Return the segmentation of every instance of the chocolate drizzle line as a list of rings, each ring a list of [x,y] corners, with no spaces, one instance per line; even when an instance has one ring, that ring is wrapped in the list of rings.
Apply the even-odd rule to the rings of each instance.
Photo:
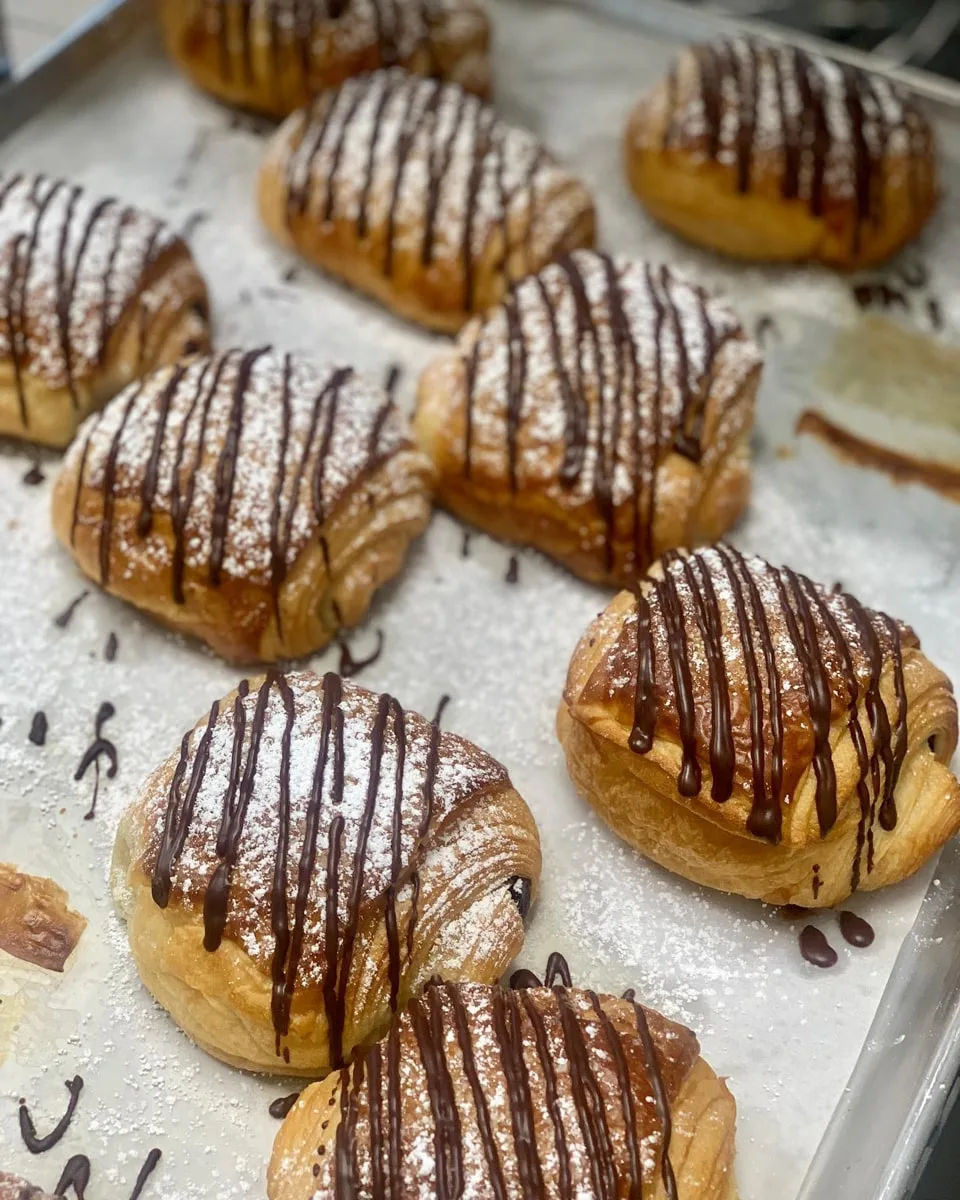
[[[39,175],[31,181],[18,174],[0,180],[0,221],[5,207],[27,187],[29,196],[19,198],[34,208],[29,233],[21,233],[12,240],[11,255],[1,313],[7,328],[9,350],[22,422],[29,429],[24,377],[30,358],[30,325],[31,284],[36,282],[33,273],[42,230],[49,212],[58,228],[53,302],[56,319],[56,337],[64,366],[68,388],[74,408],[78,406],[75,363],[73,358],[75,301],[87,268],[87,254],[94,232],[108,214],[113,218],[110,239],[97,254],[97,261],[106,264],[98,270],[102,299],[93,358],[98,362],[103,357],[111,330],[110,315],[112,296],[116,288],[116,266],[122,239],[136,213],[128,208],[119,209],[118,201],[109,197],[87,207],[86,215],[75,220],[83,190],[62,180]],[[166,246],[160,239],[164,224],[154,220],[149,236],[144,237],[139,253],[139,273],[142,277]],[[66,193],[68,199],[57,213],[54,202]],[[72,263],[68,257],[68,240],[77,247]]]
[[[21,1101],[18,1112],[20,1133],[26,1147],[31,1154],[41,1154],[55,1147],[66,1133],[75,1112],[84,1084],[82,1077],[78,1075],[65,1083],[69,1096],[68,1104],[65,1112],[50,1133],[42,1137],[38,1136],[34,1122],[26,1103]]]
[[[682,796],[698,796],[702,785],[689,638],[696,628],[702,645],[710,687],[710,763],[712,799],[723,804],[732,794],[736,761],[724,651],[733,638],[725,630],[714,583],[722,580],[731,595],[736,628],[749,692],[753,805],[747,824],[750,833],[774,843],[780,840],[784,807],[790,800],[783,792],[784,744],[782,688],[769,618],[758,585],[764,578],[775,587],[777,608],[800,666],[813,741],[811,758],[816,780],[816,805],[821,835],[826,836],[837,820],[836,780],[830,741],[833,702],[823,653],[828,641],[836,653],[845,690],[848,730],[859,760],[858,795],[862,813],[851,879],[853,888],[859,886],[865,845],[868,872],[873,870],[872,839],[875,820],[887,831],[896,825],[895,790],[907,749],[906,702],[900,629],[889,616],[869,612],[850,594],[828,594],[802,575],[755,560],[749,561],[728,545],[686,556],[670,551],[662,558],[663,578],[648,577],[636,589],[637,677],[630,749],[642,755],[652,747],[658,712],[652,609],[657,608],[665,632],[683,756],[677,787]],[[880,690],[885,663],[891,662],[897,713],[889,713]],[[868,664],[870,676],[864,686],[858,681],[855,660]],[[839,606],[857,634],[854,640],[840,627]],[[870,722],[872,751],[868,748],[861,722],[861,708]],[[676,585],[682,578],[690,599],[685,606]]]
[[[376,632],[377,640],[376,649],[368,656],[358,659],[353,656],[346,638],[341,636],[338,640],[340,655],[338,671],[342,678],[353,678],[361,671],[378,660],[383,650],[384,644],[384,632],[379,628]]]
[[[89,768],[93,765],[95,772],[95,784],[90,809],[84,815],[84,820],[91,820],[95,815],[100,779],[100,757],[106,756],[108,764],[106,774],[108,779],[114,779],[118,770],[118,755],[115,744],[103,735],[103,725],[115,715],[115,707],[109,702],[102,702],[99,708],[95,720],[95,738],[83,754],[74,774],[74,779],[77,783],[82,780]]]
[[[654,314],[652,388],[647,385],[638,342],[630,321],[631,302],[624,276],[627,267],[601,252],[579,252],[561,257],[548,270],[510,289],[501,309],[490,310],[465,362],[467,405],[463,460],[465,477],[471,477],[477,384],[487,328],[501,310],[506,322],[506,454],[511,491],[518,491],[522,464],[519,440],[527,399],[526,383],[534,329],[540,337],[541,315],[546,317],[550,355],[565,410],[564,454],[559,477],[565,487],[574,488],[589,471],[594,503],[604,523],[606,567],[612,569],[618,532],[613,490],[617,472],[626,467],[631,477],[631,533],[626,565],[637,571],[649,566],[654,554],[654,526],[658,467],[671,450],[699,463],[706,406],[719,349],[738,331],[720,334],[714,326],[704,291],[692,289],[706,347],[703,377],[693,377],[681,314],[685,303],[675,292],[680,282],[667,267],[644,267],[644,286]],[[572,366],[560,335],[562,305],[572,296],[575,325],[575,345]],[[592,302],[583,268],[598,261],[605,275],[604,300]],[[669,430],[661,427],[666,389],[678,388],[680,404],[676,421]],[[537,289],[537,322],[525,321],[518,289]],[[630,462],[620,458],[625,431],[629,433]],[[595,455],[588,454],[592,427],[598,439]],[[609,321],[611,339],[600,336],[603,322]],[[646,412],[647,396],[652,390],[650,413]],[[667,362],[677,364],[667,377]]]
[[[104,657],[107,662],[114,662],[117,656],[118,649],[119,645],[117,635],[112,630],[108,636],[104,649]]]
[[[448,1061],[449,1032],[454,1035],[473,1104],[488,1183],[496,1200],[506,1200],[508,1191],[499,1142],[484,1089],[466,1007],[459,986],[434,978],[408,1007],[408,1018],[424,1073],[434,1130],[435,1194],[440,1200],[451,1200],[463,1194],[465,1140]],[[559,1097],[559,1077],[543,1014],[527,988],[541,986],[536,976],[527,971],[520,990],[491,988],[491,1013],[506,1094],[521,1196],[538,1198],[547,1192],[537,1139],[535,1111],[525,1048],[532,1040],[556,1147],[557,1195],[563,1200],[575,1198],[564,1119]],[[334,1196],[343,1199],[360,1195],[361,1176],[358,1164],[357,1127],[363,1093],[369,1106],[369,1157],[374,1196],[392,1196],[400,1178],[402,1094],[400,1080],[400,1029],[395,1021],[384,1043],[374,1046],[353,1068],[341,1071],[340,1093],[341,1119],[335,1143]],[[552,987],[577,1123],[583,1138],[594,1196],[613,1197],[620,1194],[621,1176],[618,1170],[613,1131],[592,1060],[592,1050],[568,985]],[[592,1017],[597,1021],[617,1079],[629,1181],[628,1197],[638,1200],[643,1196],[643,1142],[637,1127],[636,1102],[621,1033],[595,993],[587,991]],[[633,1010],[655,1112],[661,1130],[660,1171],[666,1200],[679,1200],[669,1155],[672,1121],[658,1055],[643,1009],[629,990],[624,997]],[[388,1117],[383,1120],[384,1092]],[[388,1066],[384,1079],[384,1045]]]
[[[78,1154],[68,1160],[54,1189],[54,1196],[64,1196],[69,1188],[73,1188],[77,1200],[85,1200],[85,1190],[89,1183],[91,1168],[90,1160],[86,1155]]]
[[[780,190],[784,200],[805,200],[812,215],[819,217],[825,213],[834,146],[828,115],[832,103],[844,109],[849,126],[849,178],[853,196],[852,251],[858,253],[866,223],[877,224],[882,221],[888,153],[894,131],[903,127],[909,140],[909,191],[912,204],[918,204],[919,173],[926,170],[923,160],[928,148],[924,122],[915,104],[893,88],[903,107],[903,117],[891,124],[884,112],[875,83],[868,72],[813,55],[796,48],[776,46],[747,38],[721,39],[696,48],[708,157],[717,163],[728,151],[722,133],[730,106],[727,88],[735,95],[738,109],[732,149],[738,193],[747,194],[752,191],[754,160],[759,148],[757,113],[761,64],[769,64],[774,72],[783,161]],[[798,113],[788,113],[785,96],[787,79],[792,80],[799,97]],[[669,150],[677,138],[678,124],[675,111],[664,135],[663,148]],[[828,63],[840,74],[838,82],[828,78],[825,68]],[[866,137],[866,121],[872,124],[874,137]]]
[[[220,861],[207,886],[203,907],[205,949],[214,953],[220,946],[228,921],[232,871],[238,859],[246,814],[253,792],[259,754],[271,691],[278,689],[287,717],[281,744],[278,829],[271,897],[271,924],[274,941],[271,1010],[278,1056],[289,1031],[291,1009],[307,932],[307,903],[319,860],[324,863],[326,904],[323,936],[325,951],[323,992],[332,1066],[343,1067],[347,991],[359,921],[370,831],[374,819],[387,734],[392,730],[395,756],[393,815],[391,838],[392,878],[384,899],[390,973],[390,1005],[395,1010],[400,1000],[403,948],[396,910],[396,893],[401,880],[401,840],[404,797],[403,780],[407,741],[403,709],[393,697],[381,694],[371,734],[369,782],[354,853],[346,919],[339,919],[340,865],[343,852],[344,816],[336,811],[343,802],[345,780],[344,729],[341,677],[331,672],[323,676],[321,722],[316,762],[297,874],[293,921],[289,925],[287,864],[290,832],[290,745],[295,719],[295,698],[285,677],[272,668],[258,691],[248,738],[245,702],[250,694],[248,681],[241,682],[233,705],[232,722],[234,733],[230,783],[224,795],[216,851]],[[154,902],[163,909],[169,904],[175,869],[184,849],[208,763],[213,732],[221,716],[220,704],[215,702],[196,744],[189,780],[185,780],[191,751],[191,733],[185,734],[167,800],[163,831],[150,883]],[[423,790],[424,810],[415,845],[421,845],[431,820],[440,743],[439,725],[432,723]],[[413,870],[414,894],[404,936],[409,962],[417,917],[417,873]],[[321,811],[326,805],[334,811],[325,848],[318,845]],[[332,779],[325,793],[325,780],[332,762]]]
[[[150,1176],[155,1169],[162,1156],[161,1152],[157,1147],[150,1150],[139,1172],[132,1191],[129,1200],[138,1200],[142,1193]]]

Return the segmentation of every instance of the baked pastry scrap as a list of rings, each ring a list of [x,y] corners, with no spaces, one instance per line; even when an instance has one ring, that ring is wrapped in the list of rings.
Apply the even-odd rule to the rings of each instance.
[[[701,1056],[692,1032],[631,1001],[565,987],[507,990],[500,987],[432,981],[393,1025],[387,1037],[349,1068],[307,1088],[278,1132],[268,1173],[269,1200],[308,1200],[312,1197],[502,1197],[655,1196],[670,1200],[736,1200],[733,1172],[735,1099]]]
[[[229,660],[251,661],[303,656],[329,642],[339,630],[361,620],[377,587],[400,571],[409,544],[429,523],[432,467],[414,446],[393,401],[378,387],[360,379],[350,368],[324,365],[265,347],[248,351],[234,349],[167,367],[126,390],[84,427],[65,460],[52,495],[54,531],[84,571],[99,584],[178,629],[199,636]]]
[[[397,64],[420,75],[455,81],[471,92],[487,97],[490,87],[489,20],[479,0],[162,0],[160,8],[168,52],[196,84],[221,100],[272,116],[283,117],[351,76]]]
[[[49,878],[23,873],[11,864],[0,862],[0,949],[19,959],[55,972],[62,972],[87,925],[86,918],[69,907],[69,898],[66,891]]]
[[[31,1184],[23,1178],[0,1170],[0,1200],[55,1200],[55,1197],[51,1196],[42,1189]]]
[[[169,759],[151,775],[120,823],[114,852],[113,885],[118,907],[127,921],[131,948],[144,983],[187,1034],[211,1054],[240,1067],[277,1073],[320,1076],[348,1061],[353,1049],[381,1037],[391,1018],[434,975],[491,981],[499,977],[523,944],[523,920],[538,889],[540,844],[532,816],[501,765],[480,749],[402,707],[389,695],[377,695],[336,676],[271,672],[215,703]]]
[[[425,371],[419,385],[415,432],[439,471],[438,498],[450,511],[500,537],[540,548],[586,579],[626,584],[668,547],[715,541],[740,517],[749,496],[749,438],[762,358],[730,309],[668,268],[580,250],[513,286],[502,305],[478,318]]]
[[[857,889],[874,890],[911,875],[960,828],[960,785],[947,768],[957,744],[957,707],[950,682],[923,654],[915,632],[886,615],[866,608],[849,594],[828,591],[786,567],[779,569],[725,545],[691,554],[669,553],[632,592],[622,592],[593,623],[572,656],[557,731],[576,787],[620,835],[658,863],[701,884],[778,904],[830,908]]]
[[[64,180],[0,172],[0,432],[55,447],[69,444],[81,420],[136,378],[191,351],[206,349],[209,340],[207,290],[186,245],[165,223],[113,198],[99,198]]]
[[[735,257],[757,261],[814,259],[843,268],[861,267],[887,259],[919,233],[931,215],[938,197],[935,137],[930,123],[914,96],[887,79],[790,46],[735,36],[684,50],[663,82],[639,102],[628,122],[625,140],[626,171],[633,190],[653,216],[690,240]]]
[[[259,201],[262,219],[274,235],[317,265],[377,299],[404,316],[440,331],[454,332],[474,313],[501,301],[511,281],[535,271],[565,251],[593,244],[595,219],[593,203],[584,185],[565,169],[529,133],[499,121],[492,108],[454,84],[425,80],[397,68],[354,79],[319,97],[310,109],[292,114],[269,143],[260,174]]]

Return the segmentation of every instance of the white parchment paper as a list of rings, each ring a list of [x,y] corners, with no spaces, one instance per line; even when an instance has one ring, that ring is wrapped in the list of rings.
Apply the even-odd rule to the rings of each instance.
[[[51,1189],[69,1155],[83,1151],[92,1159],[91,1200],[126,1196],[150,1147],[164,1155],[144,1195],[182,1200],[260,1196],[275,1123],[266,1105],[290,1086],[234,1072],[193,1047],[139,985],[105,885],[115,819],[146,773],[175,748],[183,731],[237,681],[237,672],[93,589],[65,631],[51,620],[86,584],[53,539],[48,520],[50,483],[24,486],[28,454],[11,444],[0,459],[0,859],[61,882],[90,924],[64,976],[50,975],[0,954],[0,1163]],[[792,1200],[858,1055],[903,937],[913,922],[931,873],[853,905],[879,932],[869,951],[847,949],[828,915],[820,922],[841,954],[837,969],[820,973],[799,958],[795,928],[762,906],[705,892],[646,863],[600,825],[571,789],[552,729],[569,653],[586,623],[610,598],[530,552],[521,553],[517,585],[504,581],[511,550],[476,533],[464,558],[460,526],[439,514],[399,580],[382,594],[353,644],[361,655],[383,628],[385,652],[359,679],[430,715],[444,691],[453,697],[444,721],[503,760],[538,819],[545,849],[542,891],[521,962],[539,970],[553,948],[567,953],[576,981],[638,994],[696,1029],[712,1066],[729,1078],[740,1109],[738,1176],[743,1200]],[[763,313],[775,315],[758,415],[754,501],[735,544],[849,589],[913,623],[933,659],[960,678],[958,632],[960,509],[919,488],[896,489],[883,477],[840,465],[820,446],[791,432],[799,410],[818,401],[818,369],[838,328],[859,319],[848,283],[820,270],[738,268],[682,245],[650,223],[630,197],[620,166],[620,131],[635,96],[663,72],[674,45],[567,10],[500,0],[495,5],[497,103],[504,115],[533,129],[595,187],[605,247],[678,264],[735,298],[749,326]],[[412,402],[416,376],[437,342],[305,267],[285,282],[293,258],[275,247],[257,223],[252,189],[263,138],[191,88],[145,37],[0,148],[0,165],[66,175],[195,227],[191,240],[211,286],[218,343],[274,344],[346,360],[379,379],[392,361],[405,366],[400,395]],[[108,731],[119,746],[121,773],[103,786],[96,819],[84,822],[93,781],[71,781],[102,699],[118,706]],[[27,1154],[17,1132],[17,1099],[26,1096],[44,1133],[66,1106],[63,1081],[77,1072],[87,1080],[75,1120],[61,1146],[37,1159]],[[947,273],[959,235],[941,216],[922,247],[948,322],[960,322],[960,295],[950,296]],[[26,739],[33,713],[41,708],[50,720],[47,745],[38,749]],[[120,639],[116,662],[102,657],[109,631]],[[335,652],[313,662],[317,670],[336,666]],[[948,185],[955,149],[947,129]]]

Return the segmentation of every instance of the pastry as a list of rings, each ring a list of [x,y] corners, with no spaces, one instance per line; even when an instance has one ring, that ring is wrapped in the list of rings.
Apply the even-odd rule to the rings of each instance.
[[[50,878],[23,873],[11,864],[0,862],[0,950],[17,958],[51,971],[62,972],[87,925],[86,917],[69,907],[67,892]]]
[[[232,350],[166,367],[125,391],[85,425],[66,458],[53,490],[53,524],[58,536],[90,578],[173,627],[198,636],[229,660],[252,661],[299,657],[316,650],[363,616],[377,587],[398,573],[410,542],[425,528],[430,516],[431,465],[411,443],[405,424],[388,395],[347,368],[323,365],[266,347],[250,351]]]
[[[386,1039],[366,1052],[355,1065],[307,1088],[278,1132],[268,1173],[269,1200],[309,1200],[318,1196],[405,1200],[460,1196],[501,1198],[654,1197],[664,1200],[737,1200],[733,1172],[735,1099],[700,1055],[696,1037],[688,1030],[632,1001],[565,987],[506,990],[498,986],[433,981],[396,1021]]]
[[[0,433],[59,448],[70,443],[81,420],[136,378],[185,354],[208,346],[207,290],[185,243],[165,223],[114,199],[101,199],[64,180],[0,172]]]
[[[639,102],[628,120],[624,159],[629,183],[651,215],[693,242],[750,261],[814,259],[841,268],[859,268],[888,259],[922,230],[937,203],[938,193],[935,140],[932,127],[916,99],[889,79],[787,45],[734,36],[684,50],[664,81]]]
[[[451,512],[501,538],[539,547],[586,580],[626,584],[666,548],[715,541],[740,517],[749,496],[749,438],[762,358],[730,309],[671,270],[591,251],[578,251],[512,287],[504,303],[466,326],[453,349],[442,351],[421,377],[414,431],[439,470],[438,498]]]
[[[309,103],[313,97],[355,75],[398,64],[415,73],[454,81],[478,95],[487,96],[490,90],[489,21],[480,0],[161,0],[160,9],[169,54],[196,84],[222,101],[279,118]]]
[[[354,79],[320,97],[310,109],[294,113],[273,136],[262,165],[259,188],[260,213],[270,232],[320,267],[378,299],[403,316],[437,330],[455,332],[471,315],[501,301],[511,281],[539,269],[562,252],[594,242],[594,209],[586,188],[526,132],[501,122],[491,108],[456,85],[426,80],[397,68]]]
[[[950,682],[926,657],[913,630],[842,592],[829,592],[800,574],[722,546],[691,554],[669,553],[633,591],[622,592],[592,624],[572,656],[557,727],[572,778],[580,791],[620,835],[656,862],[701,884],[780,905],[832,907],[858,889],[873,890],[900,881],[920,868],[960,827],[960,785],[947,768],[957,743],[957,707]]]
[[[217,702],[143,786],[119,826],[113,860],[113,889],[143,982],[179,1025],[210,1054],[242,1068],[318,1077],[347,1061],[353,1050],[382,1036],[392,1016],[434,975],[491,981],[499,977],[523,944],[523,919],[538,888],[541,853],[534,819],[501,765],[479,749],[383,695],[377,695],[336,676],[270,672]]]
[[[26,1180],[18,1176],[0,1170],[0,1200],[57,1200],[42,1189],[31,1184]]]

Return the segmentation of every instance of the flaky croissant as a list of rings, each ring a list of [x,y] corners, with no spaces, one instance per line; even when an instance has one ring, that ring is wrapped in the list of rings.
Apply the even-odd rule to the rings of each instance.
[[[960,785],[947,766],[957,745],[957,708],[950,682],[925,656],[913,631],[884,614],[866,609],[851,595],[828,591],[803,576],[723,546],[705,551],[668,554],[632,592],[622,592],[590,627],[573,654],[557,722],[570,773],[579,789],[618,833],[655,861],[699,883],[777,904],[831,907],[858,889],[871,890],[899,881],[915,871],[960,828]]]
[[[308,1200],[319,1195],[373,1200],[468,1196],[483,1200],[647,1196],[661,1200],[737,1200],[733,1171],[735,1101],[701,1055],[693,1033],[630,1000],[561,987],[518,990],[434,981],[394,1024],[388,1036],[347,1069],[304,1091],[277,1136],[268,1174],[269,1200]]]
[[[121,821],[114,851],[113,889],[143,982],[186,1032],[208,1052],[232,1064],[256,1070],[318,1077],[348,1060],[353,1049],[381,1037],[391,1018],[433,974],[490,981],[499,977],[523,944],[523,921],[538,887],[541,853],[534,819],[501,765],[475,746],[382,696],[339,679],[305,672],[247,682],[213,706],[172,756],[149,777]]]

